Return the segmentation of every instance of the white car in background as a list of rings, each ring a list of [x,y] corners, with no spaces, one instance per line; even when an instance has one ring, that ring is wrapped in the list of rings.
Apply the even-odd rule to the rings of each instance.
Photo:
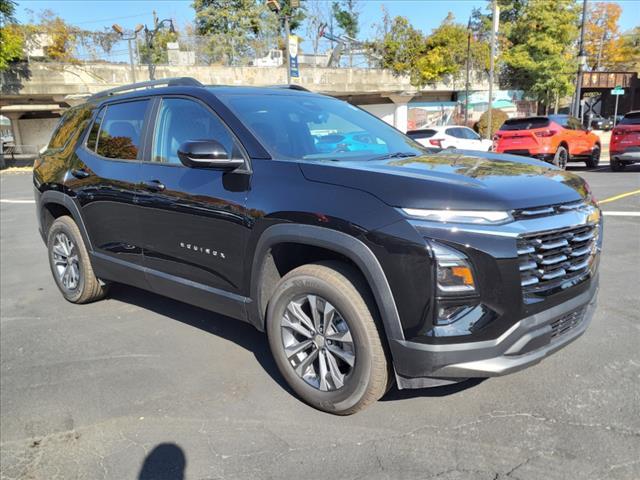
[[[425,146],[434,148],[472,150],[481,151],[490,151],[492,146],[492,140],[487,139],[483,139],[473,130],[465,126],[446,125],[448,126],[438,126],[417,130],[412,130],[405,133],[412,139]]]

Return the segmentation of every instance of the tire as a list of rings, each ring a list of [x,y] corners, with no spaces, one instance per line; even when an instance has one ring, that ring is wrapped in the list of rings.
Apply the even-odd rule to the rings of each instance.
[[[554,156],[552,163],[560,169],[565,170],[569,159],[569,154],[566,148],[562,146],[559,146]]]
[[[72,303],[80,304],[89,303],[104,298],[107,292],[108,286],[100,282],[94,274],[86,248],[80,232],[74,220],[68,216],[61,216],[55,220],[48,231],[47,244],[50,267],[55,281],[64,298]]]
[[[284,276],[276,287],[267,309],[267,331],[270,347],[277,366],[289,385],[302,400],[319,410],[340,415],[350,415],[363,409],[383,396],[390,386],[391,378],[383,341],[383,331],[376,320],[377,312],[368,289],[360,274],[348,265],[338,262],[323,262],[304,265],[293,270]],[[318,327],[310,310],[313,301],[319,311],[330,312],[333,305],[332,321],[327,321],[326,329]],[[309,340],[311,345],[290,355]],[[342,359],[349,358],[349,351],[353,356],[353,365]],[[301,310],[306,316],[305,322],[299,321]],[[341,338],[348,340],[343,343],[332,339]],[[321,379],[324,361],[324,386]],[[303,327],[305,334],[300,334],[299,326]],[[334,379],[344,374],[341,382]],[[318,312],[318,323],[323,323]],[[296,324],[295,330],[289,327]],[[343,353],[334,354],[338,350]],[[311,328],[307,327],[310,320]]]
[[[600,146],[596,145],[593,149],[590,156],[589,157],[585,162],[586,166],[589,168],[594,168],[598,167],[600,159],[601,151]]]
[[[619,172],[625,170],[626,166],[626,164],[625,164],[619,160],[615,159],[611,159],[610,163],[610,167],[612,171]]]

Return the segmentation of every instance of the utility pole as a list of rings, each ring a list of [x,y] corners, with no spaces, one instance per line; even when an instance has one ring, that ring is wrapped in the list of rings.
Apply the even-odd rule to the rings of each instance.
[[[285,46],[286,44],[286,51],[285,53],[286,59],[285,63],[286,67],[286,72],[287,84],[291,84],[291,68],[290,61],[291,63],[289,39],[290,37],[290,31],[289,16],[284,14],[285,38],[286,36]]]
[[[587,12],[587,0],[583,0],[582,19],[581,28],[578,57],[578,67],[576,84],[575,101],[572,110],[573,116],[581,118],[580,111],[582,80],[582,73],[586,58],[584,50],[585,27]]]
[[[466,127],[468,123],[469,92],[470,90],[470,62],[471,40],[471,18],[469,18],[468,27],[467,49],[466,66],[466,72],[465,95],[465,102],[464,121]]]
[[[499,8],[497,4],[497,0],[492,0],[492,24],[490,40],[491,47],[490,60],[489,83],[488,116],[487,117],[488,122],[487,129],[487,139],[492,139],[492,115],[493,93],[494,74],[495,66],[496,42],[496,35],[499,24]]]

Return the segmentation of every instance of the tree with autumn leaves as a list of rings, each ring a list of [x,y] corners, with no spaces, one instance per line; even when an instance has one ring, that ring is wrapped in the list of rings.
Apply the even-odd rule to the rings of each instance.
[[[573,0],[497,0],[500,8],[500,28],[498,34],[498,51],[497,66],[500,82],[504,87],[523,90],[530,96],[548,105],[557,104],[558,100],[572,94],[574,90],[580,22],[580,3]],[[390,69],[400,75],[409,75],[414,86],[423,87],[449,76],[459,76],[465,70],[467,25],[457,23],[451,14],[430,34],[426,35],[415,27],[404,17],[387,18],[378,38],[371,43],[371,48],[381,67]],[[633,39],[625,38],[619,32],[618,23],[621,10],[618,4],[598,2],[590,6],[585,35],[589,68],[628,70],[639,63],[637,35]],[[475,71],[486,71],[489,57],[489,36],[492,20],[489,0],[485,10],[475,9],[469,26],[472,32],[471,65]]]
[[[620,34],[618,23],[622,10],[619,4],[599,2],[589,5],[588,18],[585,31],[585,52],[587,56],[588,68],[594,71],[619,70],[625,70],[633,67],[633,59],[638,56],[638,46]]]

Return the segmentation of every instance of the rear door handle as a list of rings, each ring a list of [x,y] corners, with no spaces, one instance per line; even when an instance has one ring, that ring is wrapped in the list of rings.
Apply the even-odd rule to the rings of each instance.
[[[82,168],[78,169],[73,169],[71,170],[71,174],[75,177],[79,179],[83,179],[89,177],[91,174],[89,172]]]
[[[165,185],[158,180],[148,180],[150,181],[146,181],[142,182],[145,188],[150,191],[155,192],[159,192],[165,190]]]

